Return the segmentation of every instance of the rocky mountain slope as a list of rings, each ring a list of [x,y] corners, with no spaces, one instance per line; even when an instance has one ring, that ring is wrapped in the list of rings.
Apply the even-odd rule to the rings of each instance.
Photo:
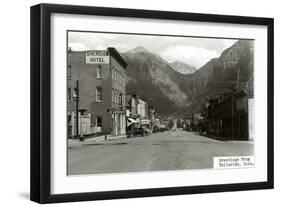
[[[138,94],[140,98],[146,101],[151,105],[155,106],[158,113],[162,115],[166,115],[183,116],[189,113],[200,111],[202,103],[206,97],[212,98],[217,96],[222,92],[236,88],[239,90],[244,89],[253,95],[253,41],[239,40],[234,45],[223,52],[219,58],[212,59],[199,69],[192,73],[188,74],[182,74],[179,69],[175,69],[177,65],[181,66],[181,63],[170,64],[159,56],[148,51],[141,46],[122,54],[128,64],[127,71],[129,79],[127,86],[127,94]]]
[[[182,74],[176,71],[170,66],[168,62],[163,59],[159,56],[148,51],[140,45],[139,47],[122,54],[123,57],[126,61],[128,63],[127,72],[129,79],[127,86],[127,94],[138,94],[140,98],[148,102],[152,105],[156,107],[157,112],[161,114],[170,114],[181,109],[188,107],[191,103],[190,99],[187,94],[185,90],[184,83],[184,78]]]
[[[206,97],[213,98],[220,95],[220,93],[230,90],[246,90],[250,96],[254,95],[253,94],[253,41],[241,40],[236,42],[233,46],[227,49],[222,53],[220,57],[211,60],[198,70],[190,76],[186,78],[187,89],[191,91],[192,103],[186,111],[186,113],[195,112],[201,110],[201,104]]]
[[[175,61],[171,63],[170,62],[171,67],[176,71],[182,74],[190,74],[195,72],[196,70],[196,68],[195,67],[180,61]]]

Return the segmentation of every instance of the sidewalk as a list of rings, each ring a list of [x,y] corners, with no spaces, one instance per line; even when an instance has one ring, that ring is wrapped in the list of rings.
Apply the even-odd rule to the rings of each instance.
[[[84,141],[80,141],[77,139],[68,139],[68,144],[67,142],[68,147],[79,146],[81,146],[85,144],[86,145],[90,143],[94,143],[99,142],[97,143],[102,143],[110,141],[123,139],[127,138],[127,135],[125,134],[123,135],[115,136],[109,135],[108,134],[106,139],[105,140],[105,135],[94,137],[89,138],[85,138],[85,140]]]
[[[220,136],[213,134],[206,134],[208,133],[200,134],[199,132],[195,132],[197,133],[193,133],[201,136],[204,136],[215,140],[227,142],[241,142],[254,143],[254,140],[244,140],[235,138],[233,139],[221,136]]]

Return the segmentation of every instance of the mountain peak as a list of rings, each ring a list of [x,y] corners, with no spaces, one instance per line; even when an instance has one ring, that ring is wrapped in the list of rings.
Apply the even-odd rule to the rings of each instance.
[[[127,52],[130,54],[134,54],[144,52],[149,52],[142,46],[137,46],[137,47]]]
[[[189,74],[194,73],[197,69],[193,66],[178,60],[175,61],[171,63],[170,64],[174,70],[180,73],[185,74]]]
[[[171,63],[172,64],[183,64],[183,62],[178,60],[176,60]]]

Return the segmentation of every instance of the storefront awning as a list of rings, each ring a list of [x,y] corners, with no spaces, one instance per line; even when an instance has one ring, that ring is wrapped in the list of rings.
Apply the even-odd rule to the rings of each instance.
[[[132,118],[127,118],[127,126],[131,126],[130,125],[135,123],[139,123],[140,122]]]

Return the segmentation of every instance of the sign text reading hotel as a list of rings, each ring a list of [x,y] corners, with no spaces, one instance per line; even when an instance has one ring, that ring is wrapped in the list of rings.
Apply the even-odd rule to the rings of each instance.
[[[105,50],[92,50],[90,51],[86,51],[86,64],[109,64],[109,56],[107,51]]]

